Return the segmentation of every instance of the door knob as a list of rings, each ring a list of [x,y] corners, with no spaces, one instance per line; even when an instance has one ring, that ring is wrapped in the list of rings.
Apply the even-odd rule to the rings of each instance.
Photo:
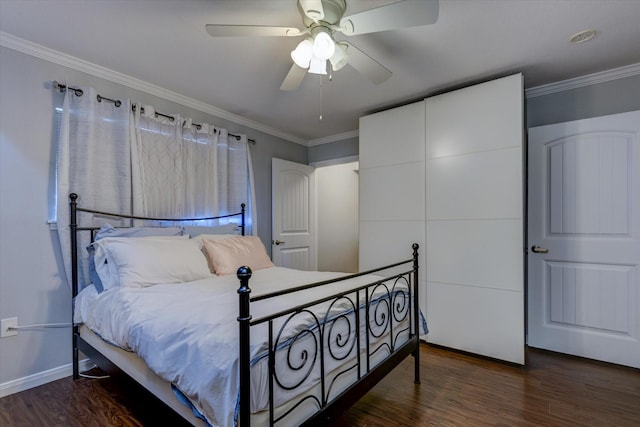
[[[279,245],[287,243],[284,241],[276,240],[271,242],[274,243],[272,244]]]
[[[537,253],[547,253],[550,251],[546,248],[544,248],[538,245],[533,245],[531,248],[532,252]]]

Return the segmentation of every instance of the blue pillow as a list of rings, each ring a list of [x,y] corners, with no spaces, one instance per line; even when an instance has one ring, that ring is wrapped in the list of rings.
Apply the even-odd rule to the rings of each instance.
[[[116,228],[107,223],[105,223],[96,234],[94,240],[96,241],[108,237],[146,237],[169,236],[178,236],[182,235],[184,231],[183,227],[142,227]],[[99,293],[103,292],[104,286],[96,270],[94,257],[95,249],[92,244],[86,247],[89,254],[89,277],[94,286]]]
[[[95,249],[92,244],[86,247],[89,254],[89,261],[88,265],[89,271],[89,276],[91,283],[93,283],[96,290],[100,293],[105,289],[98,275],[96,270],[94,257]]]
[[[188,234],[193,237],[204,234],[239,234],[239,224],[229,223],[229,224],[214,226],[184,226],[184,234]]]

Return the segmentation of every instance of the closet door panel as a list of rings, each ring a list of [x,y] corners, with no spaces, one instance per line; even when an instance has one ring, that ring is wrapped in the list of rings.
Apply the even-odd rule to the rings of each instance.
[[[429,202],[426,207],[427,211],[427,220],[444,219],[517,218],[521,216],[522,206],[522,180],[513,178],[522,175],[522,152],[520,147],[486,152],[480,152],[441,158],[432,159],[427,162],[427,192],[429,196]],[[487,189],[501,197],[494,197],[491,203],[485,203]]]
[[[522,111],[522,77],[518,74],[469,87],[429,98],[426,104],[426,115],[428,120],[426,154],[427,159],[451,156],[473,152],[486,151],[502,148],[519,146],[513,135],[523,134]],[[511,107],[504,108],[507,104]]]
[[[361,166],[369,167],[384,166],[424,160],[425,155],[424,134],[424,124],[425,110],[424,101],[415,103],[366,116],[360,119],[359,141],[360,141],[359,160]]]
[[[424,162],[415,162],[382,167],[366,168],[360,168],[359,176],[360,180],[360,221],[376,220],[411,221],[424,220],[425,216],[424,189],[425,175]],[[416,187],[422,190],[416,198]]]
[[[427,249],[424,241],[425,231],[425,221],[405,221],[401,222],[391,221],[366,221],[360,223],[360,271],[364,271],[389,264],[394,261],[410,259],[412,255],[412,244],[417,242],[420,246],[419,251],[419,264],[420,268],[418,277],[419,291],[419,302],[422,312],[426,314],[426,256]],[[395,272],[406,271],[407,265],[399,267]]]
[[[429,281],[427,285],[428,292],[427,301],[428,324],[430,332],[428,336],[428,342],[436,342],[440,345],[503,360],[512,361],[522,360],[522,346],[512,345],[521,341],[524,328],[524,319],[522,315],[523,293],[519,292],[479,287],[474,287]],[[509,322],[504,321],[511,318]]]
[[[360,270],[367,270],[388,264],[394,261],[400,261],[411,257],[413,243],[419,243],[419,265],[424,266],[426,259],[425,255],[427,249],[424,242],[425,232],[425,221],[405,221],[401,223],[393,221],[366,221],[360,223],[360,245],[361,251]],[[419,270],[419,278],[426,280],[425,268]],[[398,254],[398,259],[389,259],[389,253]]]
[[[427,221],[427,251],[429,259],[429,281],[457,284],[459,285],[470,284],[474,286],[519,291],[522,285],[522,240],[511,237],[522,233],[521,220],[455,220],[453,221]],[[496,259],[500,259],[500,264],[496,266]],[[495,266],[495,268],[486,268],[486,266]]]

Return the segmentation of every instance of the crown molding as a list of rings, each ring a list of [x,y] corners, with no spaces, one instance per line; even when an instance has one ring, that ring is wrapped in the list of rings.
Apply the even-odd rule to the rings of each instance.
[[[592,85],[629,77],[640,75],[640,63],[637,63],[613,69],[561,81],[532,88],[525,90],[526,98],[532,98]]]
[[[307,146],[309,147],[328,143],[341,141],[359,136],[359,129],[354,130],[321,138],[310,140],[307,142]]]
[[[307,140],[279,130],[194,99],[104,67],[17,37],[5,32],[0,31],[0,45],[7,48],[85,73],[153,95],[212,115],[249,128],[302,145],[307,146]]]

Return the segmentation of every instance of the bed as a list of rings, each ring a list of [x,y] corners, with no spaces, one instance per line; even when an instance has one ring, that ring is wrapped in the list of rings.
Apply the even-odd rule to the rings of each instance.
[[[414,356],[414,382],[419,384],[419,337],[427,330],[418,306],[418,244],[413,244],[411,258],[358,274],[300,271],[273,266],[258,237],[244,236],[244,205],[238,213],[214,219],[237,218],[238,235],[185,235],[174,230],[180,220],[113,214],[79,206],[77,194],[70,194],[73,310],[73,376],[78,379],[80,350],[100,366],[103,362],[113,365],[139,383],[194,425],[233,426],[265,426],[327,425],[361,397],[407,356]],[[111,227],[104,238],[105,227],[78,225],[79,214],[146,222],[143,227],[127,227],[124,238]],[[89,284],[81,286],[84,235],[88,234],[90,253]],[[149,220],[167,225],[159,237],[143,233],[159,233],[160,227],[149,227]]]

